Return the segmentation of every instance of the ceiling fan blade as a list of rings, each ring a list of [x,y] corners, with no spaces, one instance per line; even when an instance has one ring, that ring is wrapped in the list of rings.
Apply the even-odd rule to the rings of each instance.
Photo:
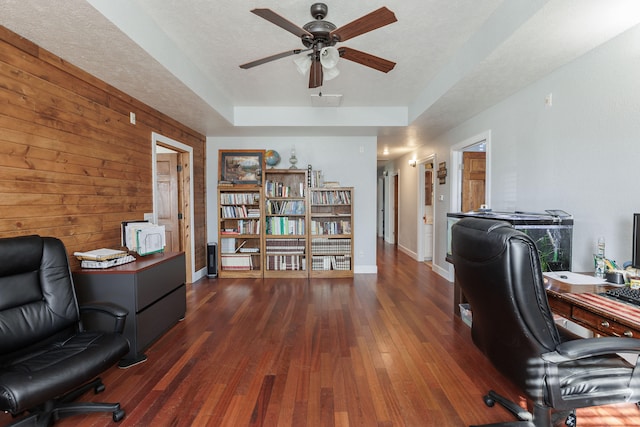
[[[361,51],[346,47],[340,47],[338,50],[342,58],[364,65],[382,72],[387,73],[395,67],[396,63]]]
[[[318,59],[313,59],[311,64],[309,82],[309,88],[316,88],[322,86],[323,80],[323,71],[322,66]]]
[[[293,50],[284,52],[273,55],[260,59],[244,64],[240,65],[240,68],[246,69],[250,68],[272,61],[289,56],[301,53],[301,52],[305,52],[312,49],[295,49]]]
[[[313,38],[313,35],[307,31],[269,9],[261,8],[252,9],[251,12],[280,27],[299,37],[307,36]]]
[[[334,30],[330,33],[332,37],[337,37],[339,41],[343,42],[349,39],[392,23],[398,21],[394,13],[385,7],[382,7],[345,25]]]

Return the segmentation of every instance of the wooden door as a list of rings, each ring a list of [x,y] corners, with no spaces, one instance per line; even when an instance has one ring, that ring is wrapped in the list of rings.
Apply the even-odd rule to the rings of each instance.
[[[478,209],[483,204],[485,204],[486,159],[486,152],[463,152],[463,171],[462,194],[462,212],[466,212]]]
[[[157,182],[157,199],[158,225],[164,225],[166,233],[166,244],[165,251],[170,252],[176,252],[181,250],[180,241],[178,191],[178,153],[158,153],[156,160]]]
[[[425,169],[424,179],[425,191],[425,203],[424,201],[425,206],[431,206],[433,203],[433,173],[432,169]]]

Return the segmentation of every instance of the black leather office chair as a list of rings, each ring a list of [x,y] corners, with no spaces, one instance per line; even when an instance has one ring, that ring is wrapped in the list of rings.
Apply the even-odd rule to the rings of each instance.
[[[73,400],[92,388],[97,393],[105,389],[97,376],[113,365],[128,352],[129,343],[121,334],[127,314],[126,310],[111,304],[94,304],[82,309],[78,307],[65,248],[60,240],[48,237],[27,236],[0,239],[0,409],[17,417],[27,413],[13,424],[23,426],[30,425],[47,426],[57,419],[78,413],[110,411],[114,421],[119,421],[126,415],[118,403],[73,402]],[[79,314],[85,309],[114,316],[114,332],[90,332],[83,329]]]
[[[464,218],[452,227],[452,253],[456,279],[469,302],[472,312],[472,337],[475,344],[501,373],[512,381],[524,394],[534,411],[530,413],[492,391],[484,399],[489,407],[497,402],[509,409],[521,421],[494,425],[549,427],[552,423],[552,416],[577,408],[615,403],[640,401],[640,369],[620,357],[616,353],[640,354],[640,340],[620,337],[594,338],[562,341],[548,304],[537,248],[530,237],[505,222],[474,218]],[[566,425],[575,425],[575,414],[570,412]]]

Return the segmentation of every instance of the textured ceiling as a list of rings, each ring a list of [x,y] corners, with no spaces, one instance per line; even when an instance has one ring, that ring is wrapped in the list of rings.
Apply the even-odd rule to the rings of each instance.
[[[399,21],[340,44],[396,62],[396,66],[388,75],[343,59],[338,64],[341,74],[318,89],[307,89],[308,77],[300,75],[289,57],[243,71],[239,64],[303,46],[296,36],[249,12],[254,8],[268,8],[300,26],[311,20],[310,3],[293,0],[232,1],[191,0],[0,0],[0,23],[55,54],[206,135],[377,135],[379,160],[397,157],[456,125],[640,22],[640,2],[633,0],[384,0],[352,2],[325,1],[329,8],[327,20],[341,26],[384,5],[394,12]],[[340,107],[311,107],[311,94],[343,94]],[[386,146],[391,154],[381,154]]]

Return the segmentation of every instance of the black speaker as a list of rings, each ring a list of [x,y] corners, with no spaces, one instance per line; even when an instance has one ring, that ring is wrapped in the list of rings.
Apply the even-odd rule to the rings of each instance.
[[[214,243],[208,243],[207,248],[208,265],[207,270],[207,275],[209,278],[213,278],[217,277],[218,270],[217,269],[217,243],[213,242]]]

